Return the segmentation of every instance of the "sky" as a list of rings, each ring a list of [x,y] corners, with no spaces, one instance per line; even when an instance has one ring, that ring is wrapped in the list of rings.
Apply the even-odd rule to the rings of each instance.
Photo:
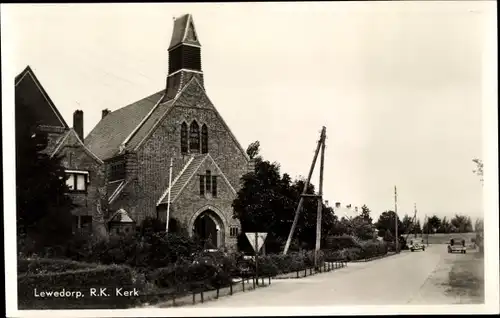
[[[411,2],[252,3],[194,4],[121,4],[9,5],[5,14],[12,37],[13,77],[30,65],[70,127],[75,109],[84,110],[84,134],[88,134],[100,119],[102,109],[116,110],[164,88],[168,66],[167,50],[171,36],[174,17],[191,12],[202,48],[202,65],[207,93],[243,147],[259,139],[263,159],[279,162],[282,171],[296,177],[307,175],[322,126],[327,127],[324,179],[324,198],[333,206],[335,201],[355,206],[368,205],[375,220],[381,212],[394,208],[394,185],[398,186],[398,214],[412,214],[415,202],[420,220],[426,215],[451,216],[464,213],[474,219],[482,216],[482,187],[479,178],[473,174],[473,158],[483,156],[483,73],[486,66],[484,60],[486,3],[481,1],[441,2]],[[317,187],[319,178],[317,168],[312,181]]]

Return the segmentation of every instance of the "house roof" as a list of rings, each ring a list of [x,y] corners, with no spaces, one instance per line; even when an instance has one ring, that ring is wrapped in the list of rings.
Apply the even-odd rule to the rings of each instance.
[[[110,113],[102,119],[94,128],[85,139],[84,143],[90,150],[103,160],[110,158],[118,154],[120,146],[136,129],[142,127],[154,110],[164,95],[164,89],[138,101]]]
[[[169,50],[172,49],[180,44],[186,44],[198,46],[201,46],[194,26],[194,22],[191,14],[185,14],[179,17],[174,20],[174,26],[171,41],[169,46]]]
[[[187,185],[192,179],[194,175],[198,172],[203,163],[208,160],[214,165],[216,169],[218,174],[222,177],[233,193],[236,194],[236,191],[231,184],[220,168],[211,156],[210,154],[201,155],[193,156],[190,159],[172,182],[172,186],[167,188],[162,195],[158,201],[156,205],[164,204],[168,204],[168,193],[171,188],[170,202],[174,202],[179,196]]]
[[[76,145],[74,144],[81,146],[84,151],[95,160],[100,163],[102,163],[102,160],[100,159],[86,147],[79,137],[75,130],[71,127],[64,135],[60,140],[57,145],[54,151],[52,152],[51,157],[52,157],[59,153],[65,146],[70,145]]]
[[[53,127],[61,127],[67,130],[69,127],[53,102],[45,90],[29,65],[15,77],[16,113],[21,114],[28,112],[34,114],[35,118],[40,121],[41,125]],[[21,106],[17,104],[18,99],[23,102]],[[51,110],[47,111],[47,106]],[[22,108],[23,106],[27,109]]]

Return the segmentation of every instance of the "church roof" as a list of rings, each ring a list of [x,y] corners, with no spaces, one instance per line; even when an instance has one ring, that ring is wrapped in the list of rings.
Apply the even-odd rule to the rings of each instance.
[[[198,46],[201,46],[194,25],[193,19],[191,14],[186,14],[179,17],[174,20],[174,26],[171,41],[169,46],[169,50],[181,44],[186,44]]]
[[[94,128],[85,139],[85,145],[94,153],[103,160],[110,158],[118,154],[121,146],[127,140],[132,143],[138,139],[142,140],[142,138],[148,128],[153,126],[161,110],[169,103],[163,103],[158,111],[158,106],[164,95],[164,89],[138,101],[110,113],[102,119]]]

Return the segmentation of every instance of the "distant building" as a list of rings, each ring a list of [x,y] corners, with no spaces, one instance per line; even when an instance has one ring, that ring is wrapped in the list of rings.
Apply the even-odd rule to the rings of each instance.
[[[361,209],[356,206],[352,206],[352,204],[350,204],[342,205],[340,201],[335,203],[334,211],[335,215],[340,219],[344,217],[348,219],[353,218],[360,215],[361,213]]]
[[[105,191],[111,211],[121,211],[137,224],[149,216],[166,221],[168,205],[171,220],[186,229],[188,233],[209,241],[215,247],[235,247],[240,227],[239,221],[233,218],[232,202],[241,186],[241,177],[253,167],[247,155],[211,101],[205,89],[201,58],[201,46],[192,16],[188,14],[176,19],[169,48],[169,67],[165,88],[125,107],[112,111],[104,110],[100,121],[85,139],[85,146],[104,163],[106,174]],[[173,162],[172,185],[168,184],[171,158]],[[236,100],[234,107],[239,107]]]

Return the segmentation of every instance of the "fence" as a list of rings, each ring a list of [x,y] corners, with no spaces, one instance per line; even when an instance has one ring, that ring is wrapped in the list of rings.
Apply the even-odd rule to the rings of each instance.
[[[301,278],[321,273],[329,272],[346,266],[347,262],[340,260],[333,262],[324,262],[321,266],[315,267],[307,267],[294,271],[273,276],[271,275],[260,275],[256,277],[255,273],[248,274],[234,279],[229,285],[211,289],[202,287],[188,292],[169,291],[142,295],[140,297],[141,302],[147,307],[153,306],[162,308],[169,307],[175,307],[189,305],[193,305],[197,303],[203,303],[210,300],[226,296],[230,296],[238,292],[244,292],[271,285],[273,280],[291,278]]]

